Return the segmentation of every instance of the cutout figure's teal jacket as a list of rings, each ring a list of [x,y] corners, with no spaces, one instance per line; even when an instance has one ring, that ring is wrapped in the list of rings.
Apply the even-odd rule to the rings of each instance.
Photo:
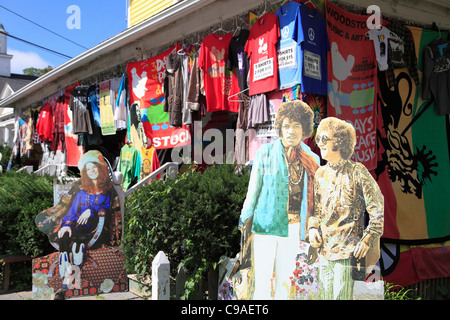
[[[287,205],[289,189],[289,176],[281,139],[281,137],[273,142],[262,145],[256,155],[251,172],[247,195],[241,213],[239,225],[241,225],[253,215],[253,224],[252,231],[253,233],[288,237],[288,224]],[[307,179],[305,174],[304,180],[303,197],[301,209],[299,207],[301,226],[301,239],[305,239],[305,228],[307,209]],[[319,164],[319,157],[305,144],[301,141],[301,148],[315,159]]]

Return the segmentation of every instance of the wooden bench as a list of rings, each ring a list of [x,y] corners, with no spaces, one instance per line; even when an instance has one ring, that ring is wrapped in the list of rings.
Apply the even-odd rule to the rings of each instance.
[[[10,265],[11,263],[27,261],[34,259],[30,256],[17,254],[18,255],[10,254],[8,255],[0,255],[0,266],[4,265],[3,270],[3,291],[6,293],[9,289],[9,285]]]

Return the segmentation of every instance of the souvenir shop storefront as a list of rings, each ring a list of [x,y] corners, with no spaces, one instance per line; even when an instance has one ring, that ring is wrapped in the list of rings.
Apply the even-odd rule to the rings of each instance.
[[[124,190],[175,156],[187,165],[193,161],[205,166],[210,163],[203,157],[208,146],[222,156],[213,158],[219,163],[230,150],[235,164],[251,164],[260,145],[278,139],[273,127],[275,114],[280,104],[285,101],[302,100],[313,109],[316,128],[321,119],[332,116],[351,122],[356,131],[357,141],[352,160],[363,163],[377,181],[385,200],[384,234],[381,240],[381,257],[378,265],[385,280],[404,286],[431,279],[450,277],[450,207],[441,200],[450,198],[449,123],[449,72],[450,50],[447,46],[450,6],[440,1],[426,1],[413,8],[405,1],[183,1],[140,23],[60,66],[0,103],[0,107],[14,107],[16,114],[15,156],[26,157],[33,155],[36,168],[49,163],[62,163],[75,173],[80,156],[89,150],[100,150],[113,169],[124,173]],[[224,134],[233,131],[233,147],[226,141],[212,141],[208,129],[216,129]],[[320,157],[313,135],[304,142]],[[201,156],[195,155],[196,143],[200,143]]]

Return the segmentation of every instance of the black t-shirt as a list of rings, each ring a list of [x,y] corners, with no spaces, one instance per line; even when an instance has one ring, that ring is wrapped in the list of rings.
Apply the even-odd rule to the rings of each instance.
[[[240,90],[242,91],[248,88],[247,79],[249,68],[249,63],[247,54],[244,49],[249,35],[249,31],[245,29],[242,29],[239,34],[240,35],[235,36],[230,40],[228,56],[227,68],[232,71],[234,66],[237,78]]]
[[[88,88],[81,87],[75,89],[71,92],[71,96],[69,104],[69,107],[72,112],[73,133],[78,134],[86,133],[93,134],[93,127],[92,125],[93,121],[92,112],[89,107],[88,100]]]

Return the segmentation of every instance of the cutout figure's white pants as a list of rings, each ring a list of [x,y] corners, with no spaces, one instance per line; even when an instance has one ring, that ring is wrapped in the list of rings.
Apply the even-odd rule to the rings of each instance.
[[[289,237],[284,237],[269,235],[254,234],[253,241],[254,266],[255,274],[255,290],[253,299],[258,300],[288,300],[291,283],[289,277],[293,276],[293,272],[295,269],[295,259],[298,253],[300,240],[299,233],[300,223],[289,224]],[[272,280],[274,273],[273,287],[275,295],[272,297]]]

